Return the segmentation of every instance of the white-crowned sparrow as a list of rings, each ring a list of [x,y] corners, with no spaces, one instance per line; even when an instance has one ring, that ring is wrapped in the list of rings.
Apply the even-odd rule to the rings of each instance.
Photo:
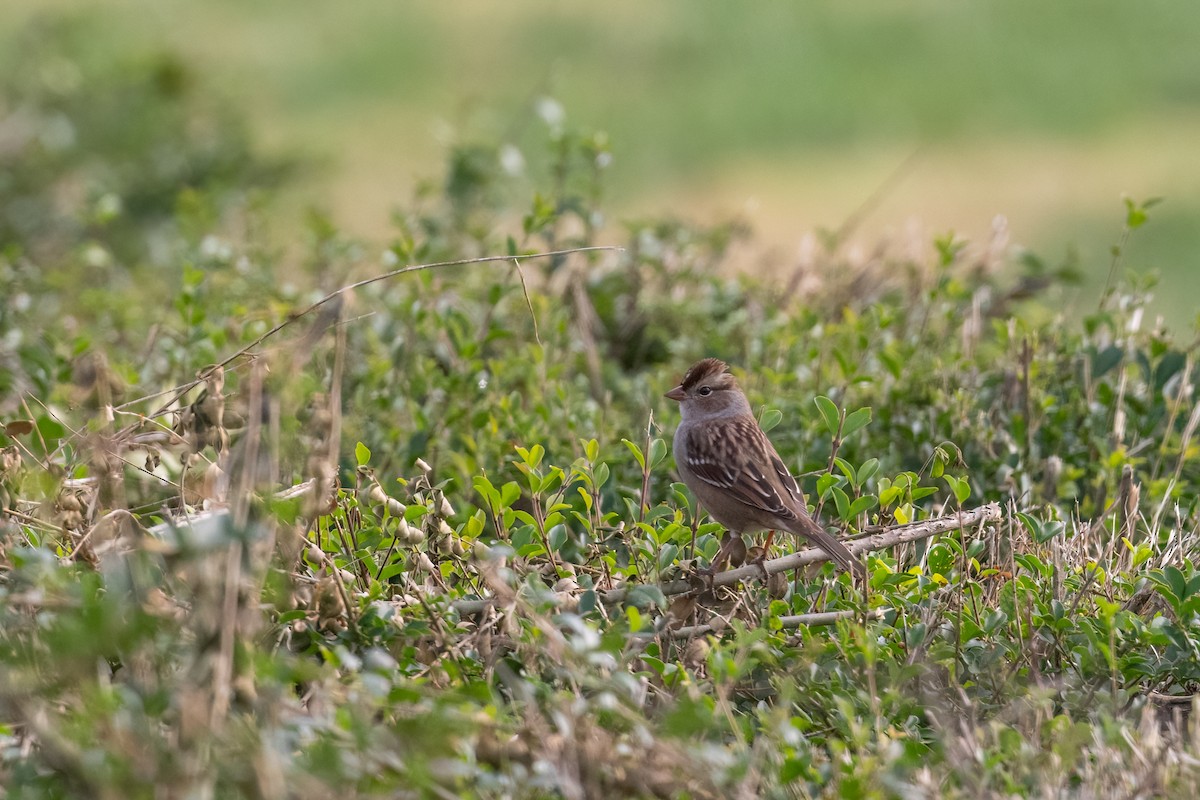
[[[809,515],[797,483],[758,424],[749,403],[726,364],[712,357],[693,364],[679,385],[664,396],[680,403],[682,420],[674,436],[673,450],[679,475],[714,519],[729,529],[733,540],[746,533],[763,530],[788,530],[823,550],[839,565],[856,577],[865,577],[865,567],[839,540],[818,525]]]

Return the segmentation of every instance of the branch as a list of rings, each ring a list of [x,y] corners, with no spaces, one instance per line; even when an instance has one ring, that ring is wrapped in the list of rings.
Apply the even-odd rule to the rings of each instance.
[[[783,629],[792,629],[804,626],[808,627],[831,625],[842,619],[861,619],[864,615],[856,609],[782,616],[778,618]],[[709,623],[678,628],[668,631],[671,639],[688,639],[713,633],[720,633],[727,625]],[[867,618],[872,620],[882,618],[892,609],[878,608],[867,613]],[[648,634],[647,639],[657,636],[659,632]]]
[[[847,547],[855,554],[886,549],[901,544],[928,538],[936,535],[1001,519],[1002,513],[998,502],[951,515],[890,528],[879,533],[847,543]],[[749,579],[791,570],[831,559],[824,551],[816,548],[810,548],[759,564],[749,564],[716,574],[710,583],[714,587],[728,586]],[[481,613],[496,602],[491,598],[478,600],[464,600],[453,602],[452,607],[462,615],[473,615]],[[657,585],[658,589],[666,596],[682,594],[695,589],[693,581],[680,579]],[[615,604],[623,601],[635,587],[618,588],[597,593],[604,604]]]
[[[998,502],[934,519],[887,528],[878,533],[849,542],[846,546],[855,554],[876,551],[1001,519],[1002,512]],[[150,528],[148,532],[163,542],[162,552],[175,552],[185,540],[189,549],[207,550],[228,543],[225,519],[230,514],[227,508],[218,508],[181,520],[165,522]],[[712,586],[719,587],[827,561],[829,557],[822,549],[810,548],[759,564],[750,564],[716,574],[712,579]],[[785,628],[832,624],[842,616],[861,612],[825,612],[781,617]],[[463,616],[477,615],[504,600],[494,597],[453,601],[450,606]],[[657,585],[665,596],[683,594],[696,588],[695,581],[680,579]],[[636,585],[598,592],[601,602],[610,605],[624,602]],[[312,488],[313,481],[307,481],[275,494],[280,499],[299,496]],[[716,630],[710,625],[698,625],[672,631],[672,636],[701,635]],[[882,614],[887,609],[875,609],[872,615]]]

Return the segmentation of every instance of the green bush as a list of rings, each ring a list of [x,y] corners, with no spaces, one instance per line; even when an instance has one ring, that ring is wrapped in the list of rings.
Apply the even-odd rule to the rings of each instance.
[[[1168,710],[1197,685],[1196,450],[1191,348],[1145,322],[1146,282],[1130,277],[1080,322],[1055,311],[1075,264],[1050,269],[1029,256],[1010,263],[947,237],[928,261],[885,248],[860,264],[831,238],[808,267],[770,284],[728,270],[728,248],[748,231],[656,219],[627,223],[622,249],[536,255],[612,242],[602,212],[605,138],[548,124],[545,154],[525,153],[526,177],[512,176],[504,142],[464,146],[452,153],[446,177],[396,213],[396,235],[378,261],[315,214],[310,222],[308,286],[378,274],[406,264],[507,257],[420,270],[367,284],[307,311],[322,295],[274,281],[279,255],[252,232],[236,237],[216,217],[252,213],[222,199],[250,155],[239,132],[212,116],[212,156],[183,173],[101,168],[121,202],[122,228],[89,228],[88,203],[39,214],[32,228],[13,209],[51,206],[63,176],[95,158],[117,166],[198,112],[155,69],[124,72],[124,93],[169,99],[126,136],[114,129],[73,156],[40,154],[24,167],[22,194],[0,193],[8,241],[0,271],[11,290],[0,306],[0,776],[12,797],[293,796],[811,796],[1192,795],[1199,783],[1189,723]],[[719,533],[673,476],[668,443],[676,412],[662,396],[691,361],[709,354],[734,362],[763,423],[825,521],[857,536],[999,502],[1002,515],[874,553],[866,594],[828,568],[710,591],[699,573],[716,551]],[[146,303],[147,220],[174,228],[161,262],[174,280],[166,302]],[[122,254],[105,267],[121,280],[64,286],[34,264],[76,269],[80,246]],[[58,99],[65,114],[83,113],[89,91]],[[831,625],[808,624],[814,611],[839,612]],[[1131,205],[1126,228],[1139,227],[1144,209]]]

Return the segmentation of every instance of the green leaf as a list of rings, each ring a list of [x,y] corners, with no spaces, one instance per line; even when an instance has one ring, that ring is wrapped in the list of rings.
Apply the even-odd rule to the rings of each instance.
[[[878,503],[878,499],[872,495],[868,495],[856,499],[849,507],[847,519],[856,519],[859,515],[875,508]]]
[[[931,468],[931,477],[935,479],[943,477],[946,461],[944,452],[940,447],[935,449],[933,462]]]
[[[862,464],[857,471],[857,478],[859,486],[865,485],[878,471],[880,467],[880,461],[876,458],[871,458]]]
[[[805,759],[795,758],[787,758],[779,769],[779,782],[782,784],[788,784],[804,776],[810,770],[809,761]]]
[[[1025,513],[1018,512],[1018,517],[1028,530],[1035,542],[1041,544],[1049,541],[1065,532],[1065,525],[1062,521],[1048,520],[1038,520]]]
[[[822,499],[826,497],[829,490],[839,482],[840,478],[832,474],[827,473],[820,476],[817,481],[816,486],[817,496]]]
[[[522,453],[523,458],[529,466],[536,469],[540,464],[545,453],[545,448],[540,444],[536,444],[526,453]]]
[[[513,503],[520,497],[521,491],[519,484],[514,481],[509,481],[502,486],[500,493],[501,504],[503,508],[511,508]]]
[[[1108,372],[1120,363],[1124,356],[1124,349],[1116,345],[1112,345],[1095,354],[1092,360],[1092,378],[1099,378]]]
[[[565,525],[557,524],[550,529],[548,539],[551,552],[559,552],[568,539],[568,532]]]
[[[914,502],[934,494],[939,490],[935,487],[919,487],[912,489],[910,494],[911,498]]]
[[[1165,580],[1165,586],[1170,592],[1173,597],[1179,601],[1185,600],[1187,596],[1187,580],[1181,570],[1173,566],[1168,566],[1163,569],[1162,573]]]
[[[642,615],[636,606],[632,605],[628,605],[625,610],[629,626],[630,632],[638,632],[643,626],[643,620]]]
[[[39,435],[46,440],[48,445],[53,445],[67,433],[63,425],[49,415],[42,415],[37,418],[36,424]]]
[[[358,466],[364,466],[368,464],[371,456],[371,451],[362,441],[356,443],[355,452],[356,461]]]
[[[660,588],[651,584],[640,584],[630,589],[626,597],[626,602],[630,607],[635,606],[643,608],[654,607],[661,609],[667,605],[665,596]]]
[[[851,519],[849,511],[850,505],[849,498],[845,491],[839,487],[834,486],[832,492],[840,518],[847,521]]]
[[[667,447],[665,440],[661,438],[654,438],[650,444],[650,456],[649,463],[652,468],[660,463],[666,455]]]
[[[926,636],[927,628],[926,623],[917,622],[910,626],[907,631],[905,638],[907,647],[909,651],[915,650],[923,644]]]
[[[961,479],[948,474],[942,476],[948,485],[952,493],[958,501],[959,505],[969,496],[970,490],[965,479]]]
[[[760,421],[760,426],[764,432],[769,431],[778,425],[781,421],[783,417],[783,412],[778,409],[773,408],[765,410]]]
[[[819,412],[830,435],[836,436],[838,431],[840,420],[840,415],[837,406],[827,396],[817,396],[814,400]]]
[[[641,449],[639,446],[630,440],[622,438],[622,442],[630,450],[640,467],[644,472],[646,468],[646,461]]]
[[[970,497],[971,491],[968,478],[964,477],[958,480],[954,488],[954,493],[959,504],[962,505]]]
[[[501,498],[500,494],[486,477],[482,475],[476,475],[473,479],[473,485],[476,491],[483,496],[488,505],[494,509],[498,509],[501,504]]]
[[[1140,204],[1135,201],[1131,198],[1126,197],[1124,200],[1127,210],[1126,225],[1130,230],[1134,230],[1145,224],[1148,220],[1147,210],[1161,202],[1163,198],[1152,198]]]
[[[383,568],[379,574],[379,582],[386,582],[391,578],[406,571],[408,567],[403,563],[398,561],[390,564]]]
[[[852,485],[857,485],[855,472],[851,464],[842,458],[839,457],[834,459],[836,465],[846,478],[850,481]]]
[[[598,597],[594,589],[589,589],[581,594],[579,598],[578,610],[580,614],[586,614],[590,613],[596,609],[598,604]]]
[[[845,438],[864,427],[871,421],[872,415],[872,411],[870,407],[863,407],[847,415],[842,430],[842,438]]]

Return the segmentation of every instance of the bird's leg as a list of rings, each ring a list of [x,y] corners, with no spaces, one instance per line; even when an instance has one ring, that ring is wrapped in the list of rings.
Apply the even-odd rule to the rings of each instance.
[[[765,561],[770,557],[770,549],[773,543],[775,531],[772,530],[768,532],[767,538],[762,547],[755,546],[749,550],[749,562],[759,567],[762,572],[762,578],[764,582],[768,580],[770,576],[765,567]]]
[[[740,533],[736,531],[730,531],[722,541],[721,546],[714,560],[714,566],[719,565],[723,568],[726,564],[733,569],[745,563],[747,552],[747,546]]]
[[[713,579],[718,572],[724,571],[726,565],[739,566],[745,561],[747,551],[745,543],[739,532],[729,531],[721,541],[721,545],[708,567],[701,568],[696,570],[697,575],[707,579],[708,589],[711,593],[713,587]]]

